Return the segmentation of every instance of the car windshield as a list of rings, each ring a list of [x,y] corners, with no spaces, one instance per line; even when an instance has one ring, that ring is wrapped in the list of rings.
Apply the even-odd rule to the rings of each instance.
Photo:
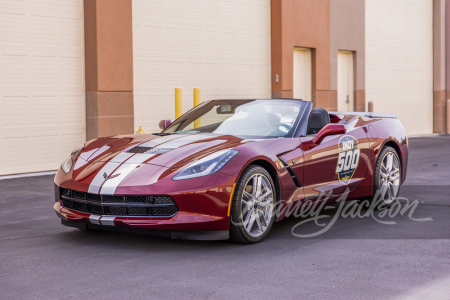
[[[181,117],[162,132],[166,134],[175,133],[209,133],[226,134],[242,136],[249,138],[266,138],[289,137],[293,135],[299,116],[304,109],[304,102],[292,100],[214,100],[212,101],[204,102]]]

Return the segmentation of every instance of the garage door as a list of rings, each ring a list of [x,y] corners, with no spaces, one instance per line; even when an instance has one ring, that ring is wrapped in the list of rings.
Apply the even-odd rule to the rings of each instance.
[[[53,1],[49,0],[2,0],[0,6],[0,175],[50,170],[55,170],[72,149],[82,143],[85,139],[84,94],[84,72],[83,11],[82,0]]]
[[[433,18],[432,1],[428,0],[403,1],[399,0],[366,0],[366,101],[374,101],[375,111],[379,112],[396,113],[405,126],[409,135],[430,134],[433,130]]]
[[[270,0],[239,0],[231,1],[219,0],[197,1],[168,0],[133,0],[134,85],[135,121],[136,128],[141,125],[147,132],[159,131],[158,124],[161,119],[174,119],[174,87],[183,87],[183,112],[192,108],[193,87],[202,87],[202,100],[226,98],[271,98],[270,17]]]

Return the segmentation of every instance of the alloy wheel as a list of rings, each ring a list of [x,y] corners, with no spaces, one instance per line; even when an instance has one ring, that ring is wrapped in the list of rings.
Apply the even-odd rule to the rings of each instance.
[[[264,174],[258,173],[250,177],[245,186],[244,192],[243,192],[241,204],[243,225],[248,234],[254,237],[258,237],[265,233],[273,217],[273,191],[269,179]]]
[[[386,204],[391,204],[397,197],[400,185],[400,166],[398,157],[391,152],[388,152],[386,156],[383,159],[380,170],[380,190],[381,196],[383,200]]]

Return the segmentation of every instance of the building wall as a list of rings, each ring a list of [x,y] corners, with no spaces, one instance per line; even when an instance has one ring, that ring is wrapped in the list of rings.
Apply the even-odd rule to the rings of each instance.
[[[321,107],[331,110],[337,110],[337,58],[339,50],[345,50],[354,52],[355,62],[355,110],[365,110],[365,57],[364,2],[347,0],[320,0],[316,1],[300,0],[272,0],[272,74],[273,98],[293,98],[293,47],[312,48],[312,99],[316,107]],[[279,82],[275,82],[275,76],[279,74]]]
[[[84,67],[83,8],[83,0],[65,0],[52,3],[41,1],[18,1],[0,1],[0,175],[51,170],[55,170],[74,148],[81,145],[85,140],[85,100]]]
[[[223,98],[270,98],[271,94],[270,72],[271,68],[270,43],[270,0],[241,0],[231,1],[219,0],[197,1],[163,1],[133,0],[133,41],[134,63],[134,102],[135,130],[141,125],[145,131],[156,132],[160,131],[158,124],[161,119],[174,119],[174,89],[178,87],[183,88],[183,113],[193,107],[193,87],[201,88],[202,101]]]
[[[86,68],[86,134],[88,140],[102,136],[106,136],[133,133],[134,125],[133,100],[133,62],[132,35],[132,15],[131,0],[84,0],[84,5]]]
[[[273,90],[272,94],[274,98],[293,98],[293,55],[294,47],[312,48],[312,97],[317,106],[330,108],[330,5],[329,0],[319,0],[315,1],[303,0],[272,0],[272,84]],[[276,82],[275,77],[278,73],[280,82]]]
[[[445,4],[446,0],[433,0],[433,133],[445,133],[446,131],[446,78],[446,32],[445,30],[446,24],[445,18],[446,12]]]
[[[337,81],[338,67],[337,65],[338,51],[344,50],[353,52],[354,58],[354,111],[365,111],[365,19],[365,1],[341,0],[330,0],[330,89],[331,93],[330,104],[330,109],[336,109],[335,102],[337,105]]]
[[[139,126],[150,132],[159,130],[157,126],[159,119],[174,118],[174,87],[183,87],[184,112],[192,107],[192,87],[202,87],[202,101],[215,98],[291,98],[293,94],[293,51],[295,47],[312,49],[312,99],[316,106],[333,110],[337,109],[337,52],[341,50],[352,51],[354,55],[355,110],[365,110],[369,101],[375,102],[375,111],[397,113],[410,135],[446,132],[449,118],[446,112],[450,81],[450,0],[313,0],[106,0],[24,1],[0,0],[0,145],[0,175],[56,169],[72,149],[86,140],[102,136],[132,133]]]
[[[374,102],[374,110],[378,112],[395,113],[403,123],[409,135],[429,134],[433,132],[433,1],[427,0],[419,0],[408,2],[397,0],[382,1],[376,0],[366,0],[366,100]]]

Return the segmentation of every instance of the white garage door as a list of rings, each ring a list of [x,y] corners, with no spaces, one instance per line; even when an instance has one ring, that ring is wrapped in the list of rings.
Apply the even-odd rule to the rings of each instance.
[[[413,0],[409,1],[395,0],[366,0],[366,101],[373,101],[376,112],[396,113],[404,125],[409,135],[416,135],[432,133],[433,127],[433,13],[431,0]]]
[[[223,98],[271,98],[270,15],[270,0],[219,0],[197,1],[169,0],[133,0],[134,83],[135,123],[136,127],[141,126],[148,132],[159,131],[158,124],[161,119],[174,119],[174,87],[183,87],[183,112],[192,108],[193,87],[202,87],[202,101]]]
[[[83,16],[83,0],[66,0],[62,1],[42,0],[2,0],[0,4],[0,175],[50,170],[56,170],[68,153],[85,140],[84,59]]]

